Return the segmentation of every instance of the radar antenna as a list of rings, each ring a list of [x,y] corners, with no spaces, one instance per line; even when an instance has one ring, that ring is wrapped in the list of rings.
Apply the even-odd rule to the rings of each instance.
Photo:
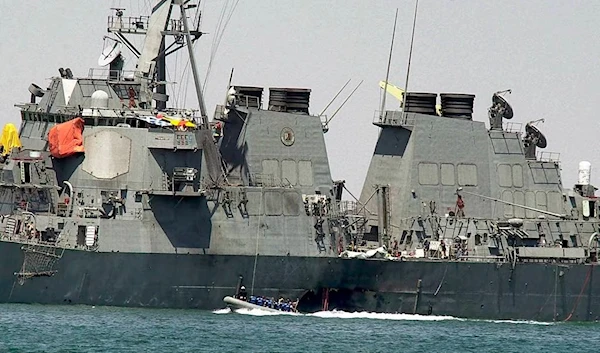
[[[119,79],[122,69],[124,65],[124,61],[121,53],[122,43],[119,41],[109,37],[104,36],[104,48],[101,54],[98,59],[98,65],[102,67],[110,65],[109,70],[109,78],[115,80]],[[113,41],[112,45],[107,45],[107,41]]]
[[[111,9],[110,7],[110,9],[115,11],[115,15],[118,17],[122,17],[124,13],[124,11],[127,9],[123,8],[112,7]]]
[[[540,119],[535,121],[532,121],[526,124],[525,129],[526,133],[523,139],[525,150],[525,159],[536,159],[536,147],[543,148],[547,147],[547,140],[545,136],[541,132],[534,124],[540,122],[544,122],[544,119]]]
[[[509,94],[513,91],[510,89],[502,91],[499,91],[493,94],[492,99],[492,106],[488,109],[488,113],[490,121],[490,129],[495,130],[502,130],[502,123],[503,119],[512,119],[514,114],[513,113],[513,109],[503,96],[500,95],[507,93]]]

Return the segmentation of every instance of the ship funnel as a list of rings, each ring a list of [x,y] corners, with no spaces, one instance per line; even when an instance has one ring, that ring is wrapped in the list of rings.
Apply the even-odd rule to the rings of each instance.
[[[233,91],[235,104],[249,108],[261,108],[262,104],[263,87],[243,86],[233,86]]]
[[[443,117],[455,118],[462,118],[470,120],[472,119],[473,107],[475,95],[467,94],[443,93],[440,94],[441,104],[441,111]]]
[[[578,184],[583,185],[588,185],[590,184],[591,174],[591,163],[587,161],[581,161],[579,163],[578,180]]]
[[[269,110],[274,111],[309,114],[310,89],[292,88],[270,88],[269,103]]]
[[[406,99],[404,107],[404,111],[408,112],[425,114],[430,115],[436,115],[436,104],[437,94],[433,93],[428,93],[408,92],[406,95]]]

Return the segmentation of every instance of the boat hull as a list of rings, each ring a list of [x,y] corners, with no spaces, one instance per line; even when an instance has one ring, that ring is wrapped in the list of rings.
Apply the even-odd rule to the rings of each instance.
[[[230,296],[226,296],[223,300],[227,305],[234,309],[241,309],[258,310],[262,310],[277,313],[281,313],[285,311],[275,309],[268,307],[261,306],[250,303],[249,302],[234,298]]]
[[[518,263],[514,268],[509,264],[473,262],[408,261],[364,260],[321,257],[202,255],[176,254],[108,253],[66,250],[55,266],[56,273],[50,276],[28,278],[21,283],[15,273],[20,271],[24,258],[22,244],[0,241],[0,302],[56,304],[75,304],[169,308],[219,309],[223,307],[223,298],[235,292],[240,275],[249,291],[272,297],[300,298],[299,310],[308,312],[329,309],[350,311],[397,312],[490,319],[559,320],[597,320],[600,316],[600,275],[595,266],[580,264],[564,265],[537,263]]]

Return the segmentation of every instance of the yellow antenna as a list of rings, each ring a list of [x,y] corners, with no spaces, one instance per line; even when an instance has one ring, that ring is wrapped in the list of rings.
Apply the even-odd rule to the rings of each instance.
[[[385,90],[399,101],[402,102],[404,93],[404,90],[388,82],[386,85],[386,81],[380,81],[379,84],[380,87]]]

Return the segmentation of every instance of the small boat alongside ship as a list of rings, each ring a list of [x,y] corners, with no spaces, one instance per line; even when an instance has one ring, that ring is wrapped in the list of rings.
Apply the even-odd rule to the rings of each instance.
[[[239,309],[260,310],[277,313],[285,312],[290,313],[297,313],[298,300],[294,302],[288,299],[281,298],[278,300],[261,296],[256,296],[252,295],[248,297],[244,286],[241,286],[240,288],[234,296],[226,296],[223,300],[231,309],[235,310]]]
[[[280,303],[277,301],[252,296],[248,302],[244,300],[229,296],[227,296],[222,300],[229,305],[228,306],[234,310],[238,309],[261,310],[271,312],[279,313],[283,312],[292,313],[297,313],[298,311],[294,308],[294,304],[289,302]]]

